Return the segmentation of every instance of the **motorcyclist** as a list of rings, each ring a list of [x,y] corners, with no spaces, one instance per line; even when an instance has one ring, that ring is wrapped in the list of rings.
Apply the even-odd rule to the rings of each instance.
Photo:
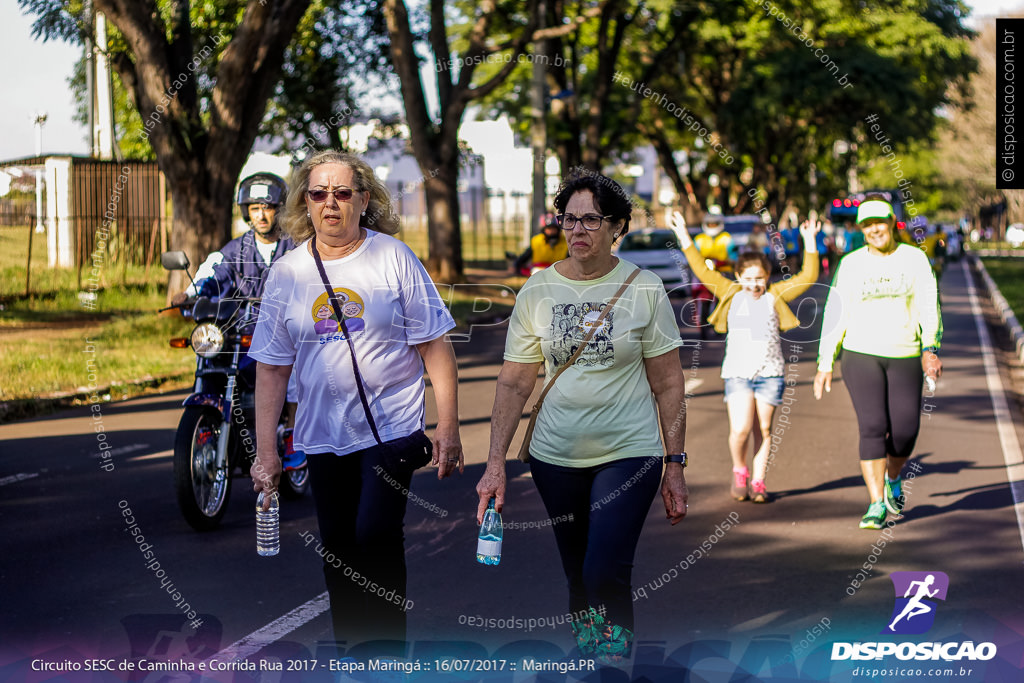
[[[517,272],[522,272],[527,264],[531,264],[530,273],[550,266],[554,263],[568,257],[568,250],[565,237],[553,214],[548,213],[541,218],[541,232],[531,238],[530,245],[516,261],[515,266]]]
[[[282,235],[277,219],[278,213],[287,198],[288,187],[284,180],[274,173],[260,172],[248,176],[240,182],[237,199],[243,218],[251,229],[239,237],[231,240],[218,252],[211,254],[197,273],[197,277],[212,261],[213,265],[212,274],[174,296],[170,302],[178,307],[192,296],[220,297],[260,298],[271,265],[295,246],[291,238]],[[284,469],[293,469],[305,466],[305,456],[291,448],[291,429],[286,434],[286,452],[283,462]],[[293,426],[296,406],[293,387],[290,381],[287,405],[287,426]],[[247,357],[240,363],[240,372],[254,372]],[[254,320],[246,322],[254,325]]]
[[[237,200],[244,219],[252,228],[241,236],[230,241],[221,249],[219,261],[214,265],[212,275],[172,297],[172,305],[181,305],[189,296],[228,297],[260,297],[271,264],[295,246],[289,237],[282,237],[277,221],[277,214],[287,195],[287,185],[283,179],[272,173],[260,172],[247,177],[240,182]],[[204,267],[214,259],[216,252],[204,263]]]

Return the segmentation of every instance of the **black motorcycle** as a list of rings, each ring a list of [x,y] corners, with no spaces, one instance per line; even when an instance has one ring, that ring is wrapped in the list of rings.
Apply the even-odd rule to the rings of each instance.
[[[173,457],[174,481],[179,506],[187,522],[198,531],[216,529],[226,511],[233,473],[239,469],[247,479],[256,454],[255,423],[255,363],[246,357],[258,311],[258,299],[225,297],[215,300],[199,296],[175,307],[197,323],[189,338],[177,338],[170,341],[172,348],[193,348],[197,360],[194,389],[183,403],[185,409],[176,432]],[[282,472],[279,489],[284,498],[302,497],[309,486],[308,466],[299,466]],[[168,270],[188,270],[189,261],[184,251],[162,253],[162,266]],[[277,428],[278,453],[284,456],[288,431],[283,413]]]

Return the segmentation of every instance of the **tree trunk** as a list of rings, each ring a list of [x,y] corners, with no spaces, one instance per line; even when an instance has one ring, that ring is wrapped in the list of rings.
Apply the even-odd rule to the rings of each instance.
[[[231,236],[230,231],[232,204],[232,190],[231,186],[218,188],[213,183],[199,183],[193,178],[176,174],[166,174],[173,207],[173,218],[170,244],[174,249],[185,251],[190,261],[189,274],[194,275],[196,270],[210,252],[221,249]],[[186,288],[190,282],[189,277],[180,271],[172,271],[168,283],[168,297]]]
[[[437,173],[433,178],[426,173],[424,186],[428,216],[428,249],[427,270],[435,282],[456,283],[464,281],[459,202],[457,186],[458,163],[456,159],[437,169]]]

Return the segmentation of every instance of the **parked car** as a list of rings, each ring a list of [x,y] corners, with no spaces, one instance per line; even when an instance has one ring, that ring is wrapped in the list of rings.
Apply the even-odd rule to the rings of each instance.
[[[672,230],[647,228],[628,232],[616,248],[616,255],[644,269],[649,270],[661,278],[667,291],[671,294],[687,297],[690,293],[690,286],[692,279],[692,274],[680,247],[676,236]]]
[[[751,214],[739,215],[723,216],[724,226],[724,230],[732,236],[733,241],[739,252],[744,251],[748,244],[756,226],[764,225],[759,215]]]
[[[1006,232],[1006,240],[1013,248],[1018,248],[1024,245],[1024,224],[1018,223],[1010,226]]]

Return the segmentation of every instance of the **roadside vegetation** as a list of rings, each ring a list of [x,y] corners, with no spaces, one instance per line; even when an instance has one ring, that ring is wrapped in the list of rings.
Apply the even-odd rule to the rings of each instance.
[[[982,258],[986,269],[1007,301],[1019,321],[1024,319],[1024,259],[1018,258]]]

